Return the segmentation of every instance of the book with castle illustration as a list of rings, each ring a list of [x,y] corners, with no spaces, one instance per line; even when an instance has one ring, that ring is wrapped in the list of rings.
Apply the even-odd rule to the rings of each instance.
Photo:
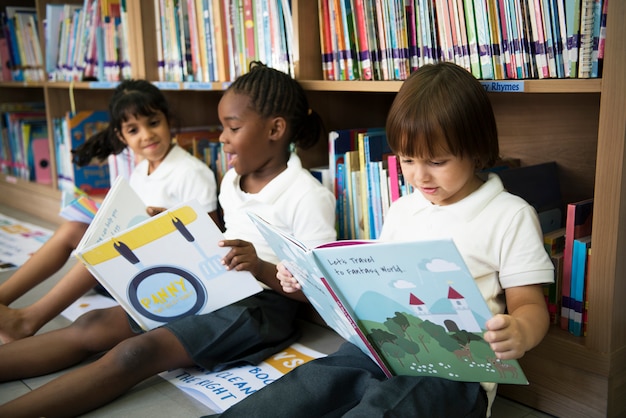
[[[388,376],[397,375],[431,376],[460,381],[491,382],[517,384],[529,384],[517,360],[498,360],[488,344],[483,340],[484,324],[492,315],[453,241],[447,240],[401,242],[359,241],[337,241],[310,249],[293,237],[276,228],[255,214],[249,213],[254,223],[279,257],[301,285],[304,293],[328,325],[371,357]]]
[[[124,196],[133,189],[123,188],[127,193],[107,194],[89,228],[95,228],[98,232],[89,236],[97,238],[96,242],[77,248],[76,255],[103,286],[144,330],[149,330],[170,321],[187,315],[208,313],[261,291],[261,287],[250,272],[226,270],[220,260],[231,248],[218,246],[218,241],[225,238],[217,226],[195,199],[179,205],[131,226],[117,223],[123,217],[110,215],[122,212],[127,220],[145,218],[145,205],[135,213],[129,213]]]

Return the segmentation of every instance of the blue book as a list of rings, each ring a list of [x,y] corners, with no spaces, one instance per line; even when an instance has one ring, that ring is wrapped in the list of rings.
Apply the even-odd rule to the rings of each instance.
[[[69,136],[66,141],[70,149],[75,149],[81,145],[94,134],[106,128],[109,122],[108,112],[104,110],[98,110],[94,111],[81,111],[74,113],[68,113],[66,117],[67,131]],[[76,187],[89,194],[98,195],[105,194],[111,186],[110,182],[109,167],[107,161],[100,164],[91,164],[81,167],[73,165],[73,182]]]
[[[568,331],[576,336],[583,336],[583,323],[582,319],[584,307],[585,294],[584,289],[585,289],[587,257],[588,251],[591,245],[591,236],[586,236],[574,240],[573,246],[572,265],[570,289],[570,299],[569,320]]]
[[[528,384],[517,360],[496,360],[494,353],[482,337],[485,323],[492,315],[464,261],[452,240],[415,241],[410,242],[336,241],[311,249],[292,236],[276,228],[255,214],[248,214],[268,243],[301,285],[304,293],[327,324],[347,340],[355,344],[376,363],[386,375],[437,376],[451,380],[480,382],[485,381],[516,384]]]

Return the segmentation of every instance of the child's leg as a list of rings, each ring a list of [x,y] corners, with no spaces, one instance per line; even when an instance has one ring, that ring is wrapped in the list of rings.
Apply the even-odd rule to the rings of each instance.
[[[82,263],[77,263],[51,290],[38,300],[25,308],[15,309],[0,305],[0,342],[6,343],[33,335],[45,324],[51,320],[90,289],[96,285],[96,281]]]
[[[66,222],[59,227],[55,232],[7,281],[0,285],[0,304],[8,305],[28,291],[51,276],[61,268],[67,261],[87,229],[88,225],[80,222]]]
[[[101,358],[94,362],[69,372],[49,383],[23,396],[0,407],[0,416],[18,417],[23,416],[77,416],[107,403],[118,397],[140,382],[162,371],[180,367],[187,367],[193,364],[185,350],[174,335],[166,329],[158,328],[150,332],[132,337],[120,343]]]
[[[8,381],[41,375],[64,369],[80,362],[95,354],[110,349],[120,342],[135,335],[132,331],[125,312],[120,306],[107,309],[95,310],[84,314],[68,327],[19,340],[0,346],[0,381]]]

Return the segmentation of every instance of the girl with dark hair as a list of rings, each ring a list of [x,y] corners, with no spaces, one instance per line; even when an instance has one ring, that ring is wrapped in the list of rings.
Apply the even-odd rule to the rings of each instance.
[[[74,162],[81,167],[95,160],[102,161],[112,154],[119,154],[128,147],[141,160],[132,172],[129,182],[147,206],[147,213],[151,215],[196,197],[213,219],[217,221],[217,190],[215,176],[208,166],[173,143],[170,125],[172,118],[165,96],[156,86],[146,80],[127,80],[120,83],[111,97],[108,110],[110,118],[108,127],[85,141],[82,146],[73,151]],[[62,224],[48,241],[36,252],[5,282],[0,287],[0,341],[6,343],[32,335],[97,283],[93,277],[81,263],[77,263],[50,291],[30,306],[15,309],[7,307],[16,299],[51,276],[64,266],[86,231],[88,224],[74,221],[69,221]]]
[[[241,76],[225,91],[217,109],[224,128],[220,138],[232,166],[221,183],[219,200],[224,212],[226,239],[219,244],[231,248],[222,261],[227,269],[249,270],[265,289],[260,293],[208,314],[187,316],[145,333],[136,334],[123,309],[119,307],[88,312],[67,328],[27,338],[0,347],[0,379],[5,381],[48,373],[74,365],[97,353],[109,351],[96,361],[73,370],[19,398],[0,406],[0,416],[76,416],[111,401],[142,381],[160,372],[196,364],[210,370],[218,370],[243,363],[256,364],[293,343],[299,335],[294,323],[298,302],[285,296],[276,277],[277,258],[247,215],[247,211],[253,211],[312,247],[336,239],[334,223],[335,200],[333,194],[301,166],[298,156],[290,151],[292,144],[308,146],[322,134],[319,116],[309,109],[306,97],[297,82],[286,74],[254,62],[249,72]]]

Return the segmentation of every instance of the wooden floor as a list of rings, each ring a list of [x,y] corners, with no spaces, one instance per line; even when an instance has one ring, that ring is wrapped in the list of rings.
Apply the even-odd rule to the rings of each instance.
[[[115,401],[103,407],[82,416],[85,417],[101,417],[122,416],[131,418],[188,417],[198,417],[214,413],[211,409],[178,389],[158,376],[155,376],[138,385],[129,392]],[[336,334],[320,326],[302,323],[306,327],[302,343],[320,352],[329,353],[335,350],[342,341]],[[492,418],[548,418],[553,417],[501,397],[497,397],[492,410]],[[63,372],[50,375],[0,384],[0,404],[22,395],[52,380]],[[25,306],[46,293],[71,266],[74,261],[70,261],[60,272],[15,302],[12,306]],[[4,206],[0,205],[0,213],[17,219],[53,230],[54,225]],[[61,327],[66,326],[70,321],[60,315],[45,326],[40,332],[44,332]],[[12,272],[0,272],[0,283],[9,278]]]

